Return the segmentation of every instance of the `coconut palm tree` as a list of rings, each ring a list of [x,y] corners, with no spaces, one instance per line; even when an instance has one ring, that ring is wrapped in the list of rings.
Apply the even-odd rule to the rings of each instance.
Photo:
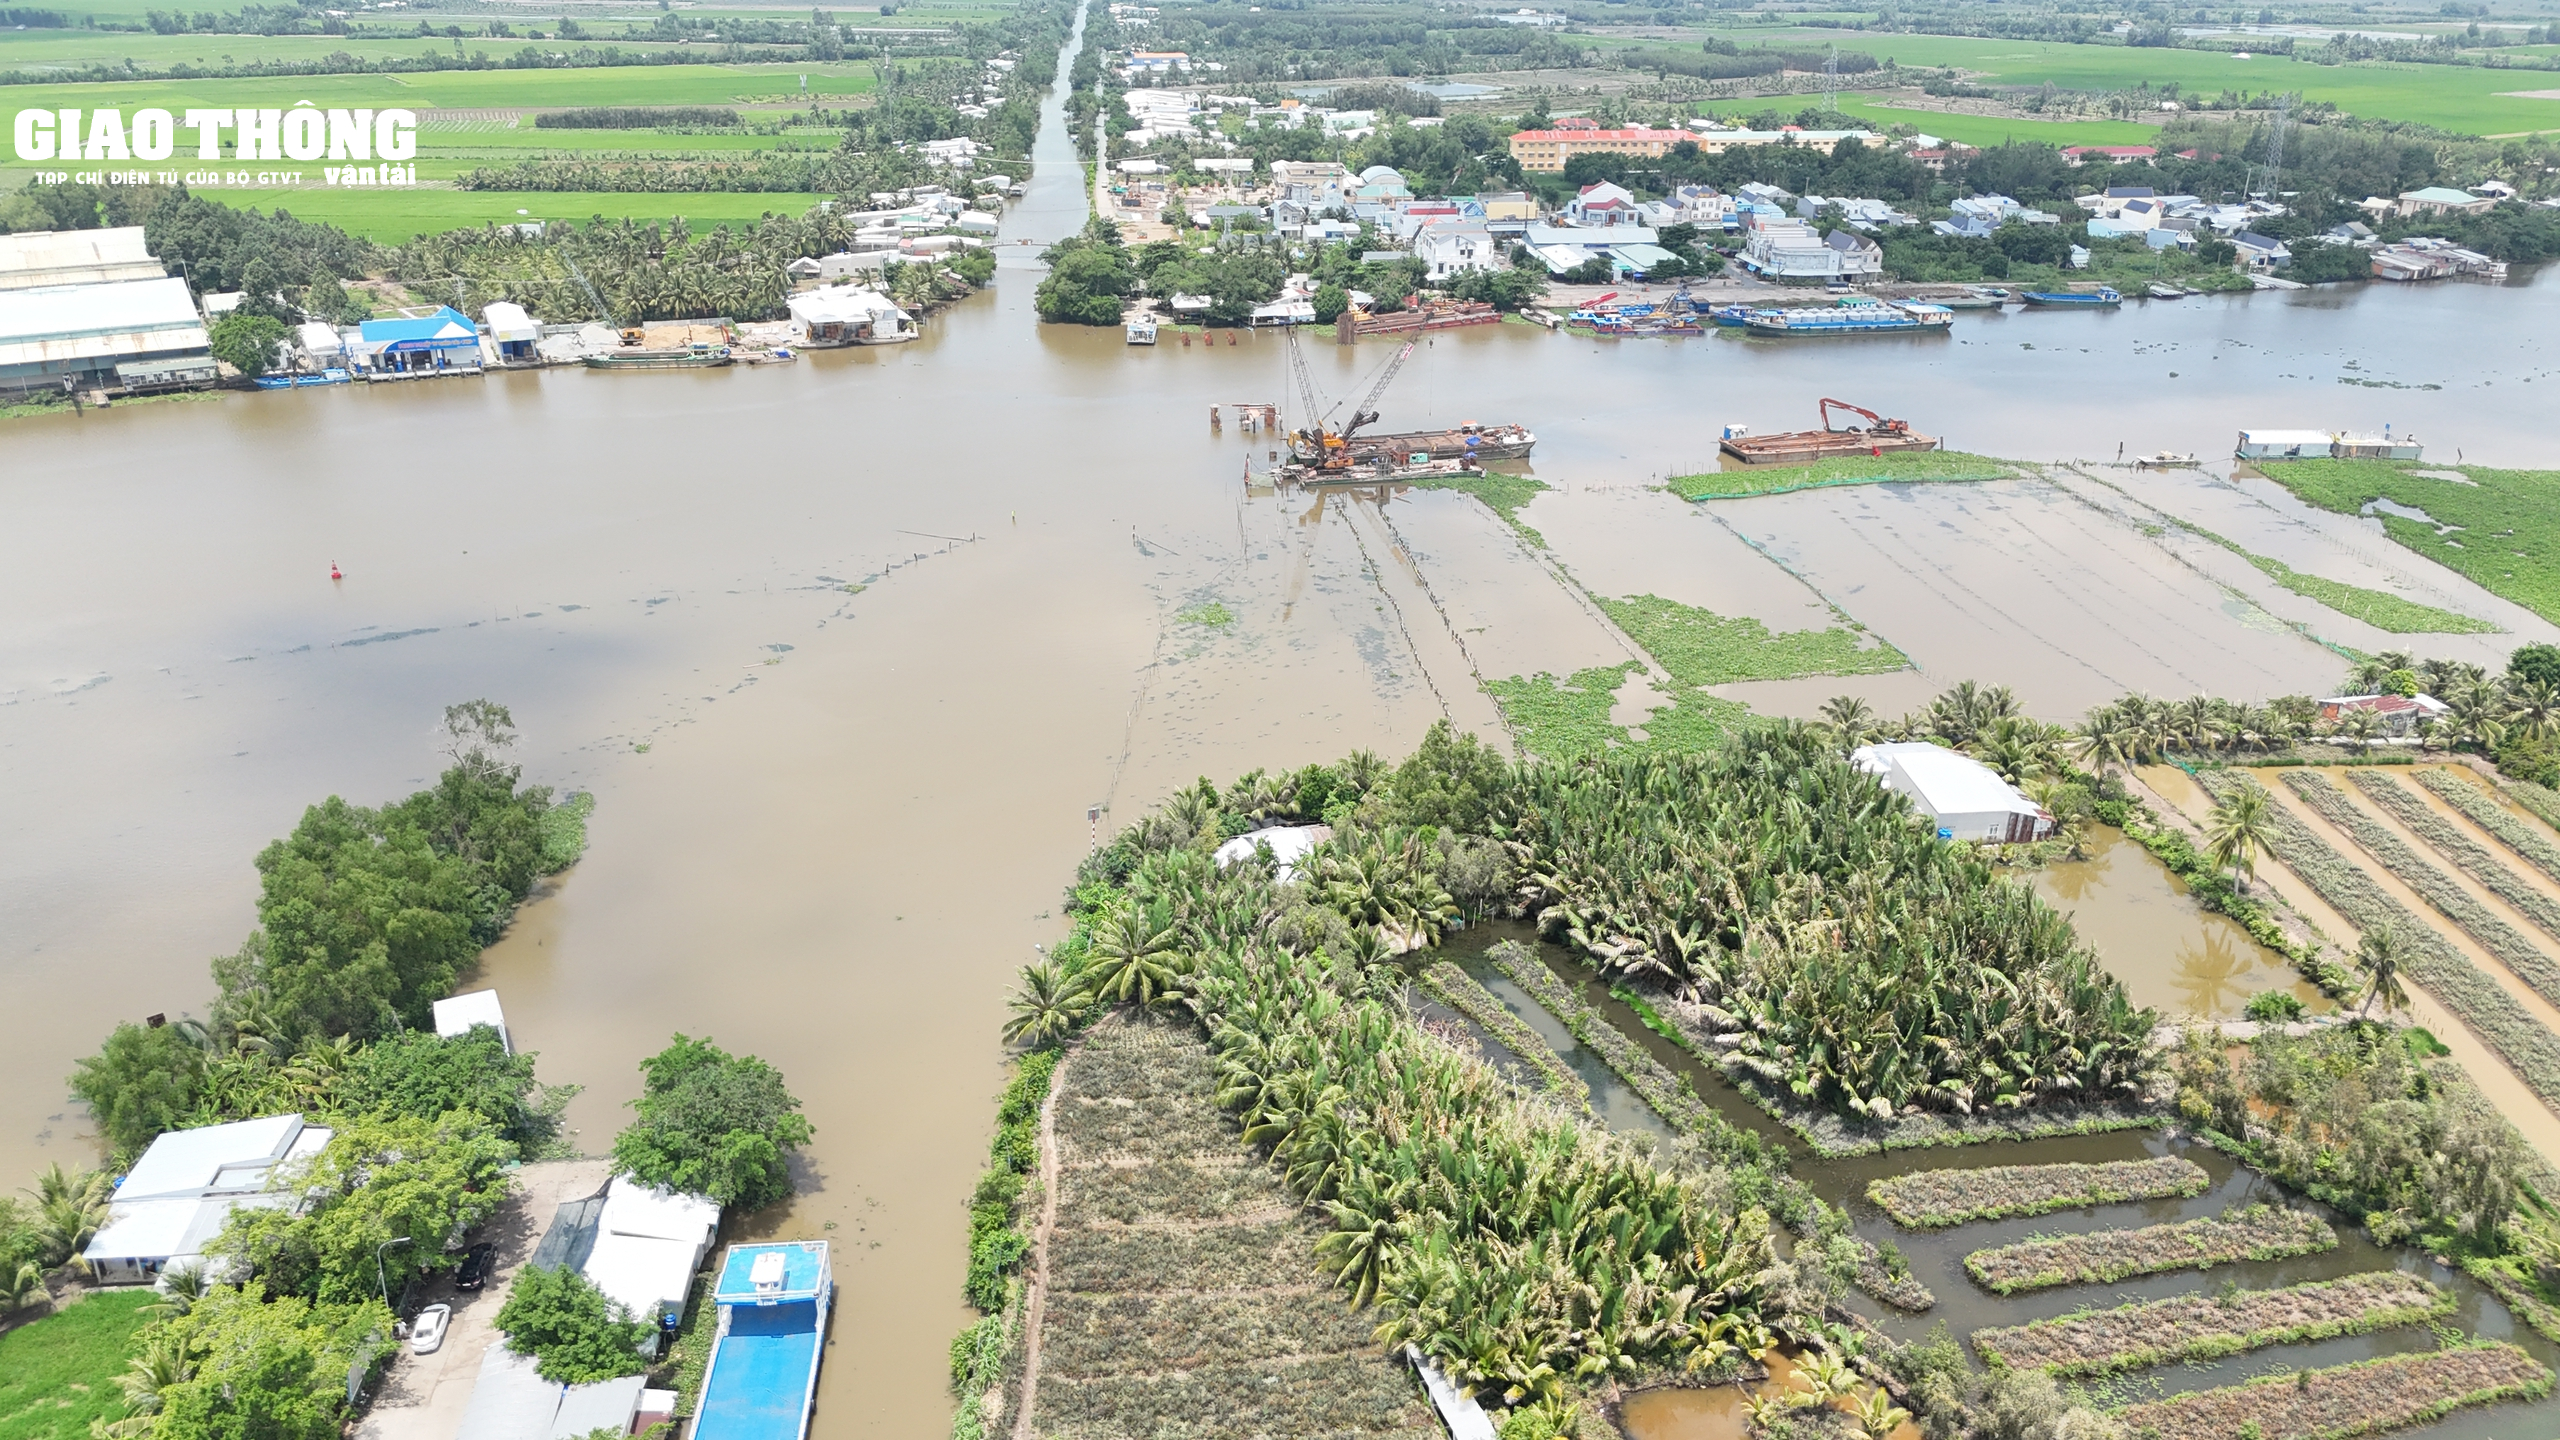
[[[186,1315],[210,1290],[211,1282],[202,1264],[176,1266],[164,1273],[159,1288],[162,1299],[144,1307],[145,1312],[158,1316],[175,1317]]]
[[[1093,929],[1093,949],[1076,976],[1078,988],[1087,999],[1154,1005],[1170,997],[1182,971],[1175,950],[1176,924],[1131,902],[1117,905]]]
[[[2360,937],[2355,965],[2366,977],[2359,1015],[2369,1015],[2374,1002],[2381,1001],[2387,1014],[2408,1008],[2409,998],[2400,977],[2407,946],[2390,921],[2386,920],[2365,929]]]
[[[2248,879],[2254,879],[2254,861],[2266,844],[2272,824],[2267,793],[2255,784],[2248,784],[2213,806],[2205,828],[2208,857],[2217,869],[2230,872],[2236,888],[2245,895]]]
[[[1073,1033],[1090,1011],[1090,1000],[1061,970],[1055,959],[1047,958],[1022,968],[1019,983],[1008,1000],[1009,1017],[1002,1031],[1004,1041],[1038,1047],[1059,1043]]]
[[[1867,702],[1854,696],[1842,695],[1825,702],[1820,708],[1821,723],[1830,733],[1836,745],[1844,751],[1856,749],[1872,742],[1876,734],[1876,716]]]
[[[2511,731],[2533,738],[2547,738],[2560,728],[2560,686],[2547,681],[2527,679],[2513,683],[2508,690],[2509,702],[2506,720]]]
[[[194,1378],[201,1358],[188,1338],[163,1326],[146,1330],[124,1373],[115,1377],[115,1383],[123,1397],[127,1415],[122,1420],[98,1426],[101,1436],[119,1440],[135,1440],[150,1433],[162,1410],[168,1390]]]
[[[2359,753],[2368,752],[2371,742],[2381,730],[2381,716],[2371,708],[2346,709],[2340,716],[2336,725],[2336,732],[2353,740]]]

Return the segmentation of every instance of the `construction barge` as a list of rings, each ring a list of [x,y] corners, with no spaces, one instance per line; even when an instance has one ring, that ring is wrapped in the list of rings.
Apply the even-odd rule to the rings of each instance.
[[[1398,463],[1409,463],[1413,457],[1422,456],[1435,460],[1473,458],[1480,461],[1527,459],[1536,443],[1534,434],[1520,425],[1479,425],[1471,422],[1456,428],[1432,431],[1352,435],[1345,438],[1350,460],[1355,465],[1367,465],[1382,457]]]
[[[1720,442],[1720,450],[1747,465],[1807,464],[1824,459],[1924,452],[1939,449],[1940,439],[1913,431],[1905,420],[1883,418],[1871,410],[1825,397],[1820,403],[1824,429],[1751,435],[1738,426],[1730,426]],[[1836,409],[1852,412],[1868,421],[1867,426],[1832,427],[1831,412]]]

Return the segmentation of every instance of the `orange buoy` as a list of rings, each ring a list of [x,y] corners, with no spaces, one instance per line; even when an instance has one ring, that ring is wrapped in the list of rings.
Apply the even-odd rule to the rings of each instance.
[[[337,563],[333,561],[331,569],[330,578],[334,581],[343,579],[342,574]]]

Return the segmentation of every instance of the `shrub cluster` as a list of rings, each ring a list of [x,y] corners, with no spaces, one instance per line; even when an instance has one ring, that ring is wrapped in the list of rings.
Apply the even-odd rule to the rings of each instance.
[[[2338,1244],[2334,1231],[2314,1214],[2285,1207],[2257,1205],[2194,1220],[2134,1229],[2115,1229],[2025,1242],[1973,1252],[1964,1259],[1968,1273],[1984,1287],[2002,1295],[2072,1284],[2107,1283],[2131,1277],[2251,1260],[2265,1261],[2324,1251]]]
[[[2208,1175],[2192,1162],[2176,1157],[2158,1157],[2136,1161],[1947,1169],[1911,1172],[1869,1182],[1868,1197],[1905,1228],[1941,1228],[1979,1220],[2034,1216],[2083,1206],[2198,1195],[2208,1187]]]
[[[951,1430],[954,1440],[982,1440],[987,1433],[989,1395],[1002,1378],[1020,1312],[1020,1291],[1011,1278],[1029,1251],[1031,1219],[1021,1200],[1027,1177],[1038,1169],[1038,1120],[1060,1058],[1057,1049],[1042,1049],[1024,1055],[998,1104],[998,1131],[990,1146],[990,1163],[972,1194],[970,1256],[964,1284],[965,1297],[984,1314],[954,1337],[950,1349],[951,1382],[960,1402]]]

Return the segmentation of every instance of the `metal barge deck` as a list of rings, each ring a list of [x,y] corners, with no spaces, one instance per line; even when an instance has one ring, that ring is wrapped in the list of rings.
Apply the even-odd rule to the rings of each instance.
[[[1413,455],[1424,454],[1434,459],[1454,459],[1472,456],[1480,460],[1527,459],[1536,443],[1534,434],[1519,425],[1468,426],[1432,431],[1355,435],[1347,444],[1355,465],[1382,458],[1405,464]]]
[[[724,1259],[711,1300],[719,1306],[718,1327],[690,1440],[806,1440],[832,1293],[829,1244],[824,1241],[732,1245]]]
[[[1911,432],[1885,432],[1850,430],[1815,430],[1729,437],[1720,441],[1720,450],[1747,464],[1801,464],[1827,458],[1923,452],[1939,449],[1939,438]]]

